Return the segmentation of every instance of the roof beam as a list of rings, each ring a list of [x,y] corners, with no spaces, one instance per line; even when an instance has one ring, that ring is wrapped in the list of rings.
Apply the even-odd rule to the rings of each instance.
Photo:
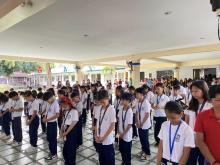
[[[219,65],[220,63],[220,58],[218,59],[210,59],[200,60],[192,61],[184,62],[180,63],[180,67],[185,67],[196,66],[200,66],[215,65]]]

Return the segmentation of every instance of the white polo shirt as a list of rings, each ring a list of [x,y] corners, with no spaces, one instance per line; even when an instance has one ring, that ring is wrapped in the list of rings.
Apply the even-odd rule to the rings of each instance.
[[[70,111],[66,111],[65,114],[64,120],[63,121],[64,123],[62,124],[70,126],[72,123],[73,122],[78,122],[79,119],[78,112],[76,109],[71,109]]]
[[[78,113],[82,114],[82,112],[83,106],[81,101],[77,103],[76,108],[78,112]]]
[[[96,105],[95,107],[94,105],[93,111],[93,115],[94,119],[98,119],[99,114],[102,107],[101,105]]]
[[[149,114],[149,116],[145,123],[143,124],[142,129],[144,129],[145,130],[150,128],[151,126],[151,121],[150,117],[151,105],[147,99],[145,99],[142,103],[140,102],[139,101],[136,105],[137,117],[139,121],[143,122],[144,118],[146,114]]]
[[[24,109],[24,105],[21,99],[19,97],[19,99],[15,101],[13,100],[11,101],[12,105],[11,107],[17,110],[17,109],[21,109],[20,108]],[[21,117],[23,112],[22,111],[20,112],[14,112],[10,113],[12,114],[12,119],[15,117]]]
[[[3,104],[2,104],[1,108],[2,112],[3,112],[10,109],[11,107],[11,101],[9,101],[7,102]]]
[[[179,95],[175,96],[172,94],[169,96],[170,101],[175,101],[183,98],[182,97],[182,96]],[[183,99],[183,101],[184,101],[184,100]]]
[[[156,103],[160,103],[157,105],[159,105],[159,109],[154,110],[154,117],[166,117],[166,114],[164,109],[166,104],[166,103],[170,101],[169,97],[164,94],[163,95],[159,97],[160,96],[155,95],[153,99],[153,104],[156,105],[158,104]]]
[[[193,131],[183,120],[182,122],[177,133],[172,154],[171,156],[170,153],[169,135],[170,121],[167,121],[162,124],[162,126],[160,132],[158,136],[163,142],[163,158],[169,160],[173,161],[171,162],[179,163],[180,160],[182,156],[184,147],[188,147],[193,148],[195,147],[195,143]],[[178,125],[171,125],[171,143],[172,143],[175,133],[178,127]]]
[[[60,107],[57,100],[53,100],[55,101],[51,104],[48,103],[46,109],[46,113],[47,119],[50,118],[58,113],[60,113]],[[49,121],[47,122],[54,122],[58,120],[56,119],[54,119]]]
[[[97,122],[96,126],[97,130],[97,136],[103,137],[105,133],[106,133],[109,128],[111,124],[116,122],[116,113],[115,109],[111,104],[106,111],[104,118],[103,117],[105,109],[100,110],[97,117]],[[102,143],[104,145],[109,145],[113,144],[114,141],[113,134],[114,131],[112,131],[106,138]],[[98,123],[100,123],[102,118],[103,118],[101,125]],[[99,132],[99,124],[100,126],[100,135]],[[101,114],[100,112],[101,110]]]
[[[123,133],[129,124],[133,124],[133,112],[131,108],[127,109],[129,110],[124,110],[122,109],[124,108],[120,109],[118,114],[119,122],[119,133]],[[128,132],[124,135],[123,140],[127,142],[133,141],[132,140],[132,127],[131,127]]]
[[[31,115],[29,116],[33,115],[33,113],[35,110],[38,114],[39,108],[39,102],[36,98],[33,102],[28,102],[28,108],[27,106],[28,110],[28,115]]]
[[[148,91],[146,95],[146,99],[151,103],[153,102],[154,94],[152,91]]]
[[[186,115],[188,115],[189,119],[189,126],[194,130],[195,123],[196,121],[196,117],[197,117],[195,112],[191,110],[185,110],[184,113]],[[211,109],[213,107],[211,103],[207,101],[201,111],[201,112],[207,110]],[[203,104],[200,104],[198,110],[200,110],[202,105]]]
[[[48,105],[48,102],[41,100],[41,104],[40,102],[41,106],[41,110],[43,113],[43,111],[45,112],[41,115],[45,115],[46,113],[46,109]]]

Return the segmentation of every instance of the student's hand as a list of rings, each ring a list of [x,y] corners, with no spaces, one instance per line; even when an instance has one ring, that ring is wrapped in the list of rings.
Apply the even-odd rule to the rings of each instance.
[[[44,118],[43,119],[44,124],[45,123],[49,122],[48,121],[46,117]]]
[[[8,111],[10,112],[14,112],[14,109],[12,108]]]
[[[119,139],[123,139],[124,135],[125,134],[121,133],[119,135]]]
[[[156,105],[155,108],[158,109],[161,107],[158,105]]]
[[[26,123],[26,125],[30,125],[31,124],[30,120],[27,120]]]
[[[65,132],[61,134],[63,135],[61,137],[64,139],[65,138],[67,134]]]

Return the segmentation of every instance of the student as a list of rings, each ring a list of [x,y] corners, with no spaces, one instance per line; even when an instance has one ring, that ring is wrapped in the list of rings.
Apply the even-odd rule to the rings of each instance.
[[[64,114],[62,113],[64,113],[61,109],[60,107],[60,114],[58,118],[58,122],[59,134],[60,132],[62,123],[64,122],[62,121],[63,119]],[[65,91],[61,89],[59,89],[57,93],[58,95],[58,100],[57,100],[60,105],[60,100],[64,95],[65,97]]]
[[[219,141],[220,137],[220,85],[216,85],[212,87],[211,87],[209,91],[209,93],[213,107],[208,110],[202,112],[198,114],[195,126],[196,138],[197,143],[200,150],[204,156],[206,160],[204,165],[220,165],[220,145]]]
[[[82,116],[82,123],[85,124],[87,119],[87,109],[86,111],[87,105],[87,96],[88,98],[87,92],[85,86],[81,86],[80,88],[81,94],[81,98],[80,96],[83,107]]]
[[[1,107],[1,111],[0,115],[2,118],[2,125],[4,133],[0,136],[1,139],[4,140],[9,140],[11,138],[10,131],[10,123],[11,119],[9,110],[11,107],[11,105],[9,99],[5,94],[1,94],[0,97]]]
[[[109,104],[109,100],[108,93],[106,90],[100,90],[98,94],[99,100],[102,107],[101,108],[97,117],[98,118],[96,123],[95,130],[95,136],[96,142],[98,146],[99,156],[99,161],[100,165],[115,165],[115,153],[113,145],[114,141],[113,136],[113,132],[115,128],[116,117],[116,113],[114,108],[113,106]]]
[[[183,99],[181,95],[180,94],[180,86],[176,85],[178,86],[173,86],[172,92],[170,96],[169,97],[171,101],[178,101]]]
[[[158,136],[160,138],[160,142],[157,157],[157,165],[162,165],[160,164],[167,165],[171,164],[174,165],[185,165],[188,159],[188,156],[190,152],[190,149],[194,147],[195,145],[194,137],[193,135],[193,131],[185,122],[181,120],[183,114],[183,110],[180,104],[174,101],[170,101],[166,104],[165,108],[166,114],[169,121],[164,122],[162,125],[160,132]]]
[[[77,139],[77,130],[76,125],[78,121],[78,114],[77,110],[73,107],[73,104],[71,100],[67,97],[64,96],[60,98],[61,108],[63,110],[65,110],[64,114],[65,112],[63,123],[61,127],[61,136],[64,140],[63,155],[65,161],[65,165],[75,165],[76,163],[76,157]]]
[[[113,103],[114,107],[116,111],[116,119],[115,128],[118,128],[118,120],[117,118],[119,110],[121,107],[121,95],[123,94],[124,90],[122,86],[117,86],[115,90],[115,96],[116,96]],[[117,131],[119,130],[115,129],[115,141],[117,145],[118,143],[118,139],[116,135],[117,135]]]
[[[136,155],[142,160],[147,160],[151,154],[150,150],[149,137],[149,130],[151,126],[151,122],[150,117],[151,106],[148,100],[146,99],[145,98],[145,92],[144,88],[137,88],[135,91],[136,98],[138,101],[138,103],[136,105],[136,125],[138,129],[139,138],[140,138],[141,147],[142,151]]]
[[[12,116],[12,129],[14,138],[11,144],[13,144],[13,146],[16,146],[21,145],[22,141],[22,127],[21,118],[24,107],[23,103],[20,97],[19,97],[17,92],[15,91],[13,91],[9,93],[9,98],[11,99],[11,103],[12,103],[11,107],[9,111],[11,112]]]
[[[136,107],[137,101],[135,97],[135,90],[134,86],[129,86],[128,90],[131,95],[132,95],[132,99],[130,105],[131,109],[132,107],[133,115],[133,119],[132,130],[133,134],[132,136],[133,140],[136,140],[138,136],[137,132],[136,123]]]
[[[190,87],[193,82],[193,80],[192,79],[188,79],[187,82],[186,92],[187,92],[186,100],[186,104],[189,105],[189,101],[190,102],[192,98],[192,94],[191,93]]]
[[[75,107],[78,112],[79,120],[77,123],[76,127],[77,131],[77,148],[79,148],[83,143],[83,139],[82,126],[83,122],[82,124],[82,119],[83,105],[81,101],[80,100],[80,95],[78,90],[73,90],[73,93],[71,94],[71,98],[74,103],[75,103]]]
[[[59,116],[60,112],[60,108],[59,105],[52,92],[45,92],[43,98],[44,101],[48,102],[46,109],[46,114],[44,120],[43,118],[43,122],[47,124],[47,140],[49,144],[49,150],[50,152],[48,156],[44,158],[47,160],[56,160],[57,158],[57,120]]]
[[[122,160],[122,165],[131,165],[131,157],[132,139],[132,132],[133,116],[133,112],[131,106],[130,108],[130,104],[132,100],[132,95],[128,93],[123,93],[121,97],[122,102],[122,106],[123,108],[119,110],[118,117],[119,121],[118,122],[118,128],[119,146],[119,151],[121,152]]]
[[[161,128],[161,125],[167,120],[164,108],[167,102],[170,100],[169,97],[164,94],[164,85],[161,83],[157,83],[155,86],[156,90],[156,94],[154,98],[152,104],[153,102],[152,109],[153,107],[154,117],[155,124],[154,129],[154,137],[156,142],[155,146],[159,145],[160,138],[159,140],[158,135]]]
[[[189,104],[189,109],[185,111],[185,119],[186,123],[188,123],[190,127],[194,130],[195,124],[196,119],[198,114],[201,112],[209,109],[212,108],[212,104],[209,101],[208,86],[205,81],[199,80],[200,81],[196,81],[191,84],[190,89],[192,94],[192,98]],[[191,150],[188,162],[187,164],[190,165],[196,165],[198,161],[199,165],[203,165],[204,163],[204,158],[198,147],[196,147]]]
[[[38,92],[37,98],[39,102],[39,110],[38,114],[40,115],[41,120],[41,124],[42,132],[38,135],[44,138],[45,136],[46,138],[46,125],[43,121],[44,118],[46,114],[46,108],[48,103],[47,102],[43,100],[43,94],[41,91],[39,94]]]
[[[35,94],[34,94],[30,91],[26,91],[25,93],[25,97],[28,102],[28,117],[26,121],[26,123],[29,127],[30,144],[31,146],[25,150],[25,152],[31,154],[37,152],[37,142],[38,136],[39,118],[38,114],[39,108],[39,103],[37,99],[35,98]]]

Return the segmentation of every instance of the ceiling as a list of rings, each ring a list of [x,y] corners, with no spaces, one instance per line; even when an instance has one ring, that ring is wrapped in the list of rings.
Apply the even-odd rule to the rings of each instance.
[[[217,42],[217,19],[215,15],[211,10],[211,6],[207,0],[129,0],[57,0],[56,3],[17,24],[6,31],[0,33],[0,54],[4,55],[30,57],[61,60],[76,61],[86,60],[116,56],[129,55],[145,52],[177,48],[209,44]],[[186,58],[163,57],[164,59],[175,60],[185,60]],[[172,11],[171,15],[164,15],[168,11]],[[191,58],[197,58],[197,56]]]

